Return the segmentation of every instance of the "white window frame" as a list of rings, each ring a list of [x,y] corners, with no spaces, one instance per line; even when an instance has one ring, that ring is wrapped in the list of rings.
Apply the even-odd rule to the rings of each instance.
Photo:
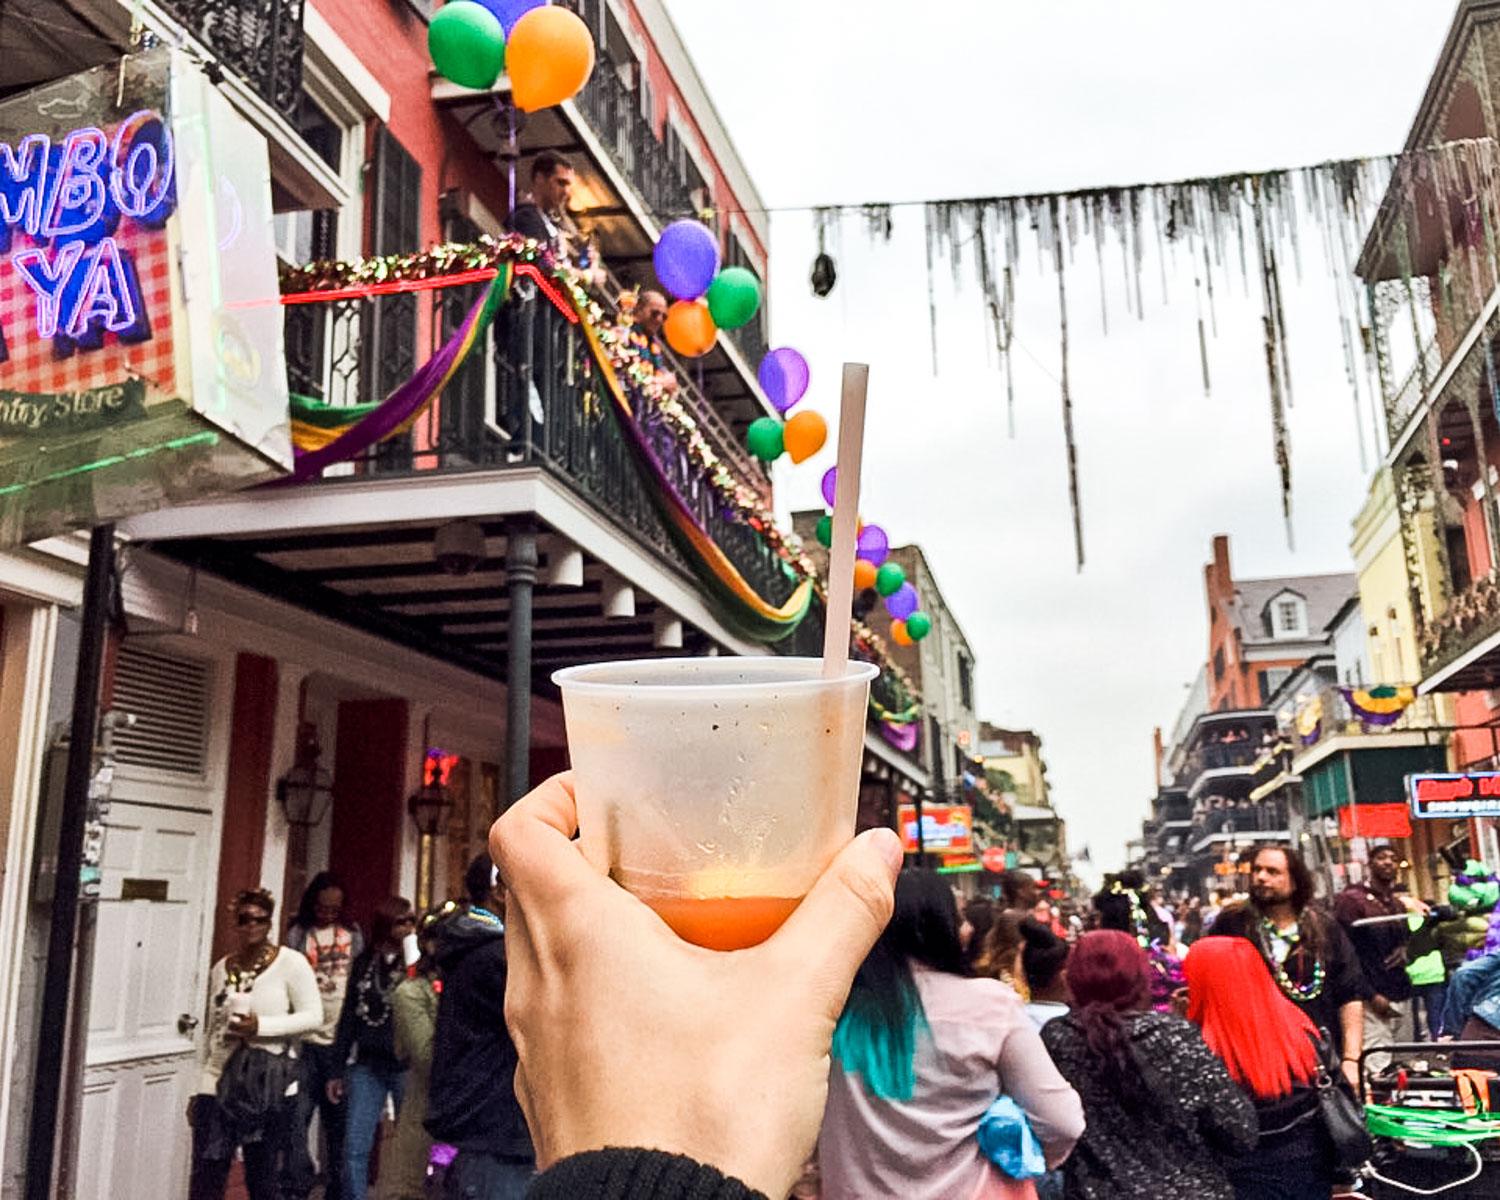
[[[1272,634],[1274,638],[1284,638],[1305,637],[1307,633],[1307,612],[1305,600],[1291,592],[1282,592],[1270,601]],[[1289,607],[1295,619],[1290,623],[1283,620],[1283,616]]]

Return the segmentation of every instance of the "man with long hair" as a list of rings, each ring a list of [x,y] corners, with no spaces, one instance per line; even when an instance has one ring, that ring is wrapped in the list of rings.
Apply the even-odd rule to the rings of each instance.
[[[1214,934],[1244,937],[1257,946],[1277,987],[1320,1029],[1327,1030],[1341,1054],[1345,1076],[1358,1091],[1358,1062],[1363,1043],[1363,1008],[1368,989],[1353,950],[1338,923],[1311,906],[1315,891],[1313,876],[1298,853],[1287,846],[1263,846],[1249,852],[1250,894],[1248,901],[1225,910],[1213,925]]]

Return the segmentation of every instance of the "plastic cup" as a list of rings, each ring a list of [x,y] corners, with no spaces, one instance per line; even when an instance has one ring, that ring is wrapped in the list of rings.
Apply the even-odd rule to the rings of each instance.
[[[590,862],[649,905],[685,940],[713,949],[738,949],[763,942],[784,922],[831,860],[854,835],[869,686],[879,669],[867,663],[850,662],[842,679],[823,680],[821,659],[716,657],[648,660],[579,666],[552,676],[561,688],[579,819],[581,849]]]

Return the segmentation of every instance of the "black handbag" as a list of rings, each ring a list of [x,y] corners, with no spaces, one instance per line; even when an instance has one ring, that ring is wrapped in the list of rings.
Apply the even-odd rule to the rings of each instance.
[[[299,1064],[294,1051],[289,1047],[281,1053],[276,1053],[241,1042],[228,1059],[218,1080],[217,1098],[225,1118],[242,1141],[255,1141],[296,1098],[294,1086],[299,1082]]]
[[[1336,1166],[1347,1171],[1356,1170],[1369,1161],[1374,1149],[1374,1143],[1366,1125],[1363,1105],[1352,1093],[1342,1075],[1338,1055],[1328,1031],[1322,1029],[1319,1036],[1313,1037],[1318,1059],[1318,1069],[1314,1080],[1319,1115],[1330,1141]]]

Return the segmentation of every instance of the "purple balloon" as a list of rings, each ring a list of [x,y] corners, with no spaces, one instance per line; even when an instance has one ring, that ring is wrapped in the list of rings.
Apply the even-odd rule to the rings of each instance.
[[[654,250],[653,261],[658,281],[674,296],[682,300],[695,300],[705,294],[718,272],[720,259],[717,238],[707,227],[698,221],[685,219],[670,224],[663,230]]]
[[[525,14],[533,9],[547,5],[550,0],[475,0],[492,13],[501,23],[505,37],[509,39],[516,24]]]
[[[837,467],[830,467],[821,480],[821,493],[828,508],[835,508],[836,501]]]
[[[889,539],[887,533],[878,525],[871,524],[865,526],[857,540],[857,557],[869,561],[878,568],[889,558]]]
[[[909,582],[902,585],[899,590],[886,599],[885,603],[889,615],[895,620],[904,620],[919,608],[918,596],[913,586]]]
[[[810,383],[810,368],[804,356],[794,348],[784,347],[771,350],[764,357],[758,370],[758,380],[767,397],[778,412],[784,413],[797,404],[804,396]]]

